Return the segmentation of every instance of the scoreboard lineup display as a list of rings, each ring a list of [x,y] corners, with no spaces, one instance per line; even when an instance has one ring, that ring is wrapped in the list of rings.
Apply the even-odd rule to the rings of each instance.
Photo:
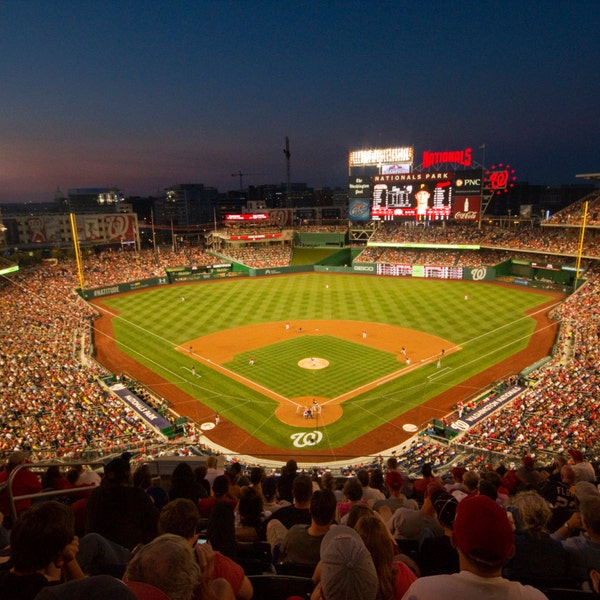
[[[386,174],[373,176],[373,194],[371,215],[374,220],[391,220],[395,218],[410,217],[427,220],[446,220],[452,216],[453,184],[453,172],[435,172],[431,173]]]

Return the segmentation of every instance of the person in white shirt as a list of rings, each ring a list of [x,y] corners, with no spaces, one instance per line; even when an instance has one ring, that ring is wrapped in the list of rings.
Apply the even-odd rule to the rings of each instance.
[[[441,598],[448,600],[482,599],[489,600],[543,600],[547,598],[539,589],[502,578],[502,565],[514,552],[514,540],[513,531],[506,510],[487,496],[479,495],[463,499],[456,508],[456,516],[453,527],[452,541],[459,555],[460,573],[435,575],[416,579],[401,600],[425,600]]]

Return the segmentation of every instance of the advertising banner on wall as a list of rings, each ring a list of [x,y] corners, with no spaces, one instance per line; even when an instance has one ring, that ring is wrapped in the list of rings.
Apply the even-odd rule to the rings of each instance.
[[[349,189],[348,195],[349,199],[359,198],[362,199],[371,199],[371,177],[357,176],[350,176],[349,178],[348,191]]]
[[[40,216],[17,217],[19,236],[18,243],[28,244],[45,243],[59,243],[64,241],[63,226],[60,215],[44,215]]]
[[[135,239],[135,226],[134,216],[130,214],[116,214],[114,215],[106,215],[104,218],[104,227],[107,239],[111,242],[134,243]]]
[[[135,215],[131,214],[120,214],[100,215],[95,215],[77,216],[78,235],[80,241],[93,242],[112,243],[131,244],[135,243]]]
[[[452,217],[456,220],[473,222],[479,220],[480,212],[481,199],[479,195],[467,196],[463,196],[455,195],[454,197]]]
[[[275,222],[281,227],[288,227],[293,225],[293,209],[270,209],[268,214],[270,219]]]
[[[483,174],[481,170],[467,170],[463,171],[455,172],[454,177],[454,191],[455,195],[481,195],[483,182]]]
[[[349,221],[367,221],[371,219],[371,204],[369,199],[364,199],[357,198],[349,200]]]

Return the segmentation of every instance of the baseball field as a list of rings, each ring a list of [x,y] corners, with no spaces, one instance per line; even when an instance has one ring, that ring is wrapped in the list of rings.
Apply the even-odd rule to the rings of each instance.
[[[96,322],[95,341],[98,360],[116,373],[130,372],[171,403],[176,411],[201,423],[213,423],[218,412],[219,425],[206,433],[211,440],[235,452],[273,457],[308,454],[322,460],[376,453],[396,445],[433,417],[442,418],[455,405],[495,378],[514,373],[551,352],[556,327],[545,315],[561,299],[550,293],[500,284],[320,273],[257,278],[235,278],[191,284],[171,285],[110,297],[94,302],[104,315]]]

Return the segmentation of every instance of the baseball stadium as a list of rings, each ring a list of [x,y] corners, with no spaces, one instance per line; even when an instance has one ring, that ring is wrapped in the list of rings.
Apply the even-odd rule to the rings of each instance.
[[[227,503],[235,551],[230,567],[237,570],[238,598],[279,600],[301,592],[308,599],[314,587],[313,564],[285,566],[275,557],[287,537],[275,540],[268,524],[274,510],[301,510],[306,528],[311,522],[311,493],[301,501],[300,486],[328,494],[334,509],[360,501],[365,489],[385,503],[395,494],[412,505],[402,509],[362,502],[385,523],[396,550],[415,562],[414,580],[425,566],[420,540],[405,537],[395,518],[400,509],[423,515],[434,494],[424,487],[431,484],[457,504],[456,492],[500,498],[534,485],[552,506],[554,519],[564,519],[556,491],[540,485],[561,470],[590,468],[595,482],[600,444],[597,407],[600,306],[600,192],[596,190],[539,222],[527,215],[509,219],[485,216],[491,197],[510,184],[510,177],[474,171],[404,171],[401,164],[383,173],[380,157],[368,156],[381,172],[364,177],[362,158],[350,166],[348,218],[327,218],[322,210],[254,207],[243,212],[225,212],[201,232],[170,228],[171,244],[160,243],[154,221],[145,233],[134,211],[3,217],[0,277],[1,453],[6,465],[0,477],[0,539],[8,543],[7,528],[42,506],[71,505],[76,535],[99,534],[120,558],[81,567],[122,577],[138,543],[152,545],[162,511],[174,499],[191,501],[194,517],[193,543],[203,535],[216,551],[225,522],[212,510]],[[94,503],[116,485],[141,495],[134,506],[119,501],[107,523],[99,524],[104,510]],[[523,580],[545,590],[551,583],[578,588],[586,576],[562,577]],[[246,526],[248,498],[256,500],[258,522]],[[569,533],[578,525],[569,511],[566,525],[552,521],[552,528]],[[251,488],[271,484],[272,496],[262,498]],[[591,493],[600,502],[599,490],[590,479]],[[145,234],[154,243],[144,248],[140,242]],[[134,531],[140,518],[153,522]],[[26,242],[9,252],[14,239]]]
[[[595,362],[578,354],[595,351],[596,343],[580,339],[582,326],[571,316],[585,297],[584,310],[589,310],[595,287],[598,229],[597,192],[574,203],[540,224],[524,217],[513,222],[484,218],[490,198],[512,184],[509,172],[404,170],[405,149],[398,149],[387,172],[373,153],[352,153],[349,162],[349,221],[307,218],[306,210],[282,209],[225,214],[196,242],[141,250],[136,215],[70,215],[74,249],[46,253],[40,262],[21,252],[19,270],[6,266],[2,281],[4,315],[23,325],[18,337],[13,326],[4,328],[5,364],[15,363],[15,356],[38,356],[46,338],[79,334],[66,351],[79,370],[76,379],[93,377],[93,398],[81,390],[48,390],[53,398],[77,398],[62,408],[80,424],[82,431],[57,432],[53,405],[32,406],[53,424],[44,428],[44,418],[25,432],[9,409],[3,451],[25,448],[41,460],[101,456],[103,452],[142,451],[151,457],[170,448],[186,453],[214,453],[231,460],[276,466],[293,456],[305,468],[342,469],[407,453],[407,461],[418,468],[413,451],[430,447],[439,460],[519,460],[520,455],[562,452],[570,445],[594,447],[594,428],[576,428],[579,439],[560,439],[571,434],[557,415],[554,434],[535,424],[541,412],[556,411],[540,397],[540,382],[562,381],[555,371]],[[105,404],[92,408],[100,397],[126,416],[112,420],[99,444],[86,429],[86,410],[92,409],[100,430]],[[54,307],[48,317],[53,331],[27,332],[28,305],[34,301]],[[46,239],[62,226],[55,220],[42,223],[16,219],[11,228]],[[10,382],[3,385],[6,407],[22,405],[25,391]],[[365,171],[375,162],[379,166],[365,186]],[[31,397],[47,383],[31,382]],[[417,196],[426,201],[422,215]],[[19,347],[29,339],[33,349]],[[72,322],[83,318],[84,328]],[[536,410],[523,411],[532,402]]]

